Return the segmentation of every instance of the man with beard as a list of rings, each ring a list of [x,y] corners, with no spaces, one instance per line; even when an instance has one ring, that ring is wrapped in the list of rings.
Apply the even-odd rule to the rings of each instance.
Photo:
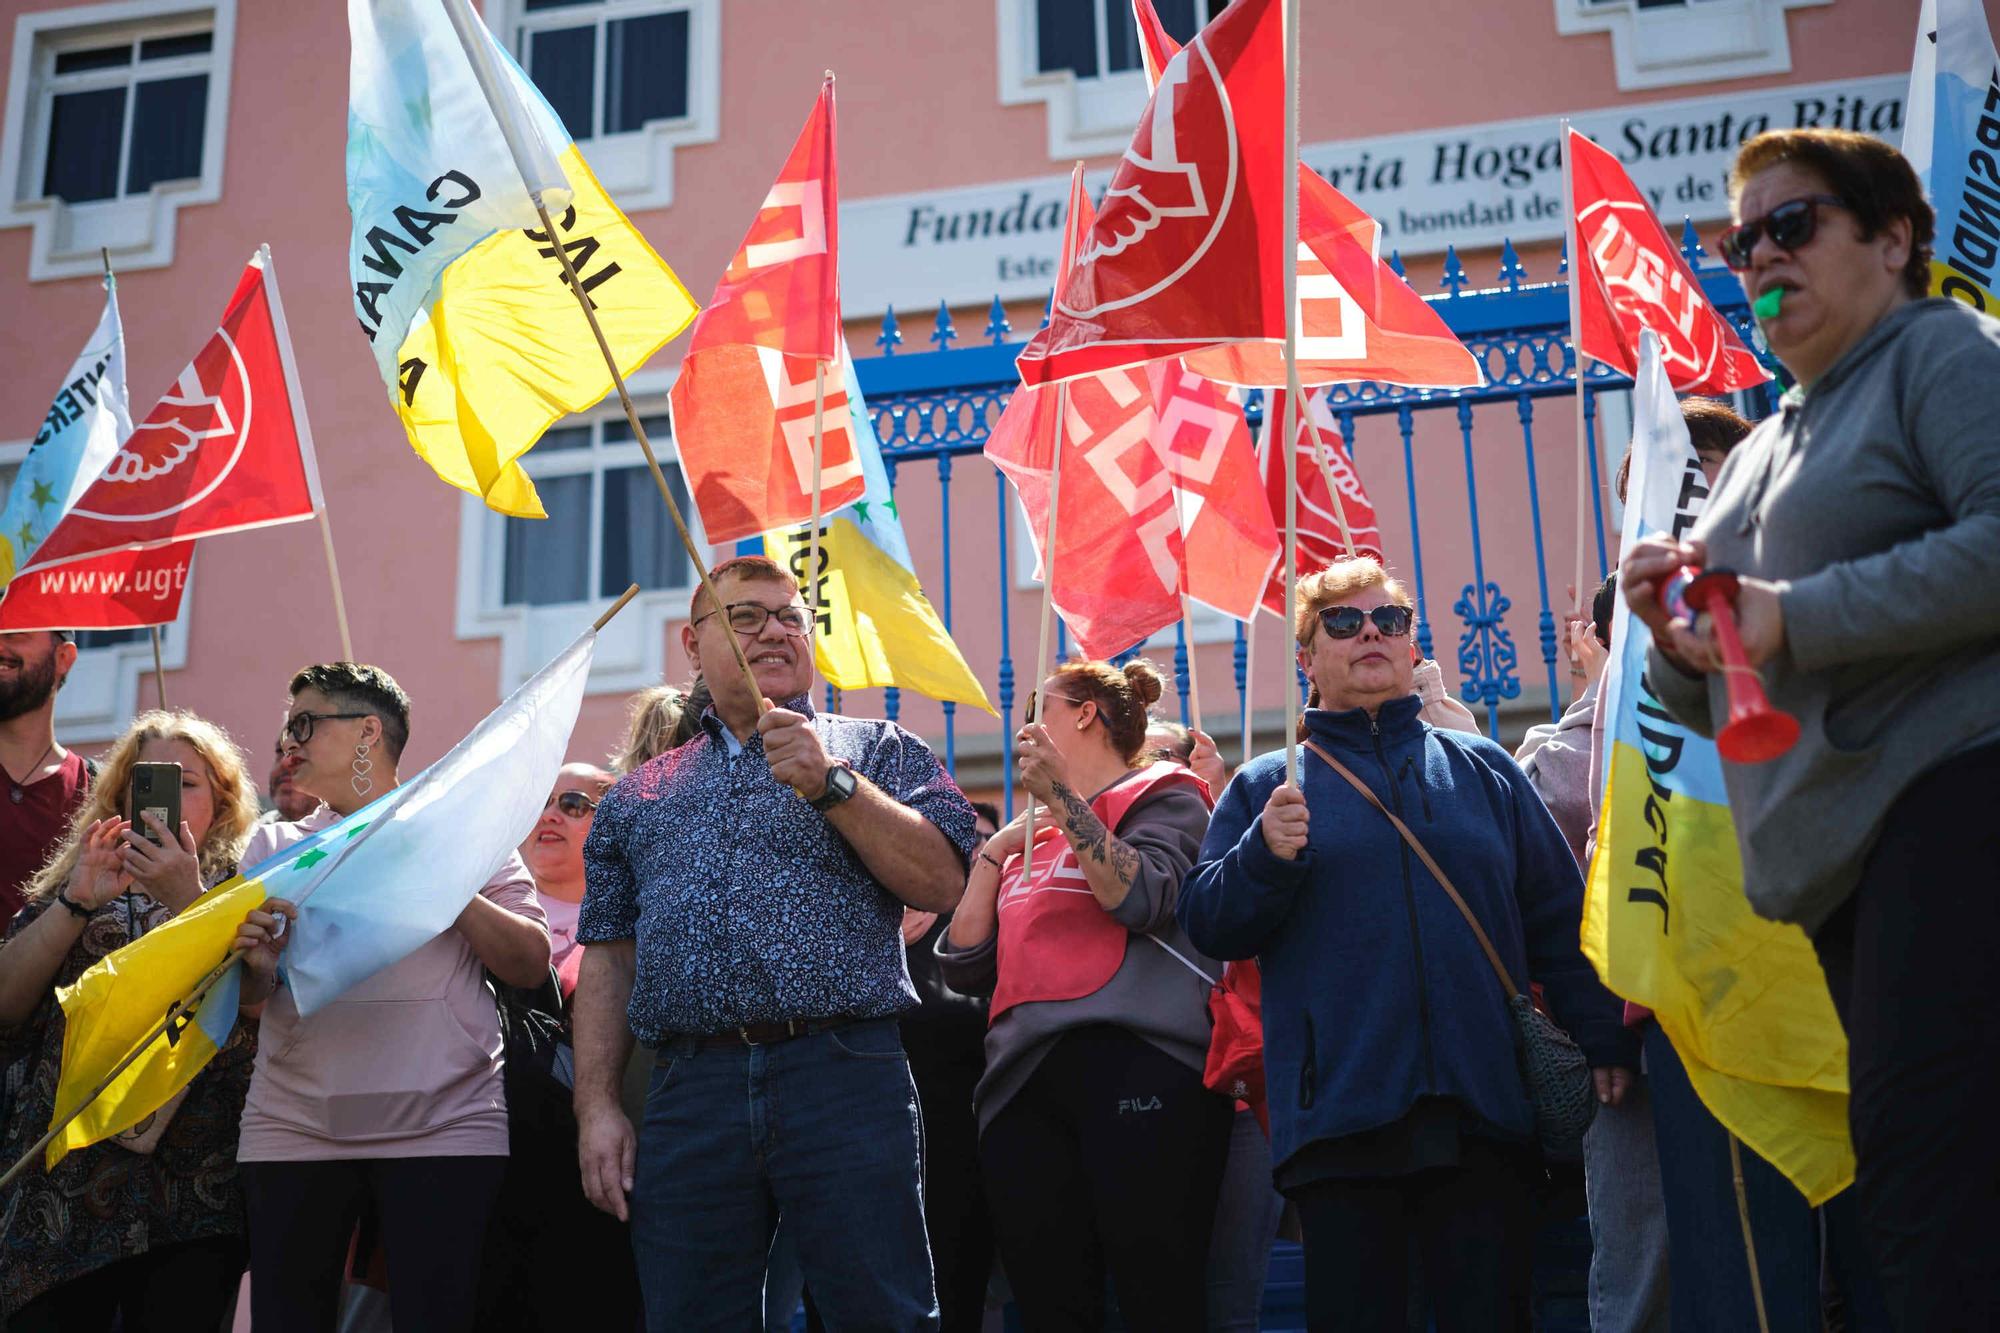
[[[85,760],[56,743],[53,721],[55,697],[78,655],[68,631],[0,632],[0,769],[4,769],[4,782],[0,784],[0,928],[16,914],[23,902],[21,891],[63,836],[73,811],[83,798],[91,778]]]
[[[272,805],[261,817],[259,822],[299,822],[317,808],[318,801],[296,786],[292,779],[298,763],[296,754],[288,752],[282,731],[275,744],[273,764],[267,776],[267,795]]]

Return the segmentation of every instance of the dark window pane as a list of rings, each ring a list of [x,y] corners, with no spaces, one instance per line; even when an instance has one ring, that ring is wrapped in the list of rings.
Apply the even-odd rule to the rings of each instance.
[[[641,467],[609,469],[604,475],[604,531],[600,597],[615,597],[636,581],[644,590],[685,587],[693,581],[687,558],[647,468]],[[678,468],[667,463],[662,467],[677,503],[688,513],[689,499]]]
[[[588,598],[591,476],[586,474],[538,478],[535,483],[548,517],[542,520],[504,519],[505,530],[502,601],[507,605],[545,605],[582,601]]]
[[[1207,10],[1200,0],[1155,0],[1155,8],[1163,26],[1170,35],[1183,44],[1191,40],[1207,15]],[[1218,3],[1214,8],[1218,11],[1222,7]]]
[[[657,451],[662,445],[671,440],[671,419],[666,413],[640,417],[649,442],[653,443]],[[630,442],[633,438],[629,423],[621,416],[606,421],[603,426],[603,439],[606,444]]]
[[[48,156],[42,195],[75,203],[113,198],[117,193],[126,91],[125,87],[55,95],[51,103]]]
[[[678,118],[687,115],[689,14],[681,11],[611,22],[607,25],[605,133],[617,133],[641,129],[649,121]]]
[[[535,447],[538,451],[547,452],[589,447],[591,438],[590,426],[553,427],[545,432]]]
[[[1108,61],[1110,70],[1114,72],[1143,69],[1139,39],[1135,20],[1130,5],[1113,0],[1099,0],[1104,6],[1106,22]]]
[[[573,139],[586,140],[595,136],[592,110],[596,30],[595,26],[539,31],[532,34],[528,72],[551,105]]]
[[[79,650],[109,647],[117,645],[144,641],[150,636],[146,629],[124,629],[120,630],[86,630],[77,632],[75,641]]]
[[[212,48],[212,33],[200,32],[167,37],[147,39],[140,43],[140,59],[164,59],[208,53]]]
[[[157,182],[200,177],[209,76],[193,75],[175,78],[142,82],[137,85],[126,194],[141,194]]]
[[[1045,72],[1068,68],[1081,77],[1095,77],[1099,72],[1096,50],[1096,9],[1107,0],[1037,0],[1038,68]]]
[[[60,75],[125,65],[131,63],[132,45],[128,42],[119,45],[60,52],[55,56],[54,73]]]

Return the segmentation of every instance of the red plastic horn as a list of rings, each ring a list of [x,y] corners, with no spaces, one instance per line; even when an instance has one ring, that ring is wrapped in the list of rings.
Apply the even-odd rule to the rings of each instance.
[[[1798,720],[1770,705],[1757,672],[1748,664],[1733,608],[1740,588],[1739,576],[1728,570],[1702,570],[1691,566],[1683,568],[1674,580],[1680,599],[1690,610],[1711,616],[1722,661],[1729,704],[1729,720],[1717,737],[1717,749],[1724,759],[1741,764],[1769,762],[1789,751],[1801,735]]]

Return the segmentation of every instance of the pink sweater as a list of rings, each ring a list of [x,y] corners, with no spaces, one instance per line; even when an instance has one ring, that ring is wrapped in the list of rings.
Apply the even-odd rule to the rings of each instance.
[[[239,1161],[279,1161],[426,1156],[507,1155],[508,1127],[502,1076],[502,1046],[494,997],[484,984],[484,968],[464,935],[449,929],[409,956],[365,980],[307,1019],[301,1019],[290,991],[281,985],[263,1007],[256,1064],[241,1123]],[[505,909],[546,926],[525,865],[515,855],[479,892]],[[304,820],[258,827],[240,861],[251,866],[337,820],[323,805]]]

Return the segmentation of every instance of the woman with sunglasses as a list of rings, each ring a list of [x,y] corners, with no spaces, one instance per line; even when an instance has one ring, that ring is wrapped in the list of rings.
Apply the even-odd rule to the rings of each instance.
[[[535,826],[520,849],[547,919],[551,942],[551,965],[556,969],[565,997],[574,990],[581,957],[575,938],[585,883],[582,849],[593,823],[596,806],[615,779],[611,773],[590,763],[570,763],[560,769],[554,787]]]
[[[1207,1253],[1232,1119],[1232,1102],[1206,1090],[1201,1079],[1211,1034],[1206,1000],[1219,967],[1196,954],[1174,920],[1175,902],[1208,820],[1206,789],[1185,766],[1146,759],[1147,708],[1161,697],[1164,679],[1151,664],[1070,661],[1048,677],[1038,691],[1039,711],[1017,732],[1015,756],[1023,784],[1038,804],[1032,875],[1027,872],[1027,812],[1000,830],[974,859],[952,926],[937,947],[947,984],[963,994],[991,995],[986,1070],[975,1091],[982,1166],[998,1245],[1027,1330],[1101,1328],[1107,1271],[1127,1326],[1163,1332],[1204,1329]]]
[[[242,1121],[238,1158],[248,1207],[253,1321],[258,1329],[331,1330],[338,1310],[342,1275],[357,1217],[369,1206],[381,1225],[393,1322],[399,1329],[470,1330],[485,1229],[501,1184],[510,1144],[499,1020],[486,972],[511,986],[536,987],[548,977],[550,948],[545,919],[521,858],[512,855],[496,875],[473,895],[452,929],[305,1017],[272,969],[253,971],[243,980],[243,1004],[262,1005],[260,1045]],[[297,764],[292,781],[322,803],[303,821],[259,826],[242,860],[252,866],[381,798],[398,784],[398,763],[409,736],[410,700],[389,674],[374,666],[339,662],[306,667],[290,680],[286,734]],[[279,918],[296,918],[299,909],[276,898],[247,916],[236,945],[268,955],[285,946]]]
[[[1934,216],[1911,164],[1875,138],[1828,129],[1765,133],[1743,145],[1730,172],[1733,225],[1717,247],[1740,276],[1770,347],[1796,382],[1781,404],[1729,457],[1687,542],[1651,537],[1622,557],[1623,595],[1655,636],[1648,678],[1665,706],[1686,725],[1710,735],[1729,715],[1711,623],[1675,619],[1661,603],[1661,586],[1684,563],[1736,570],[1742,580],[1736,608],[1744,649],[1773,704],[1799,721],[1804,732],[1789,753],[1761,765],[1723,765],[1751,904],[1764,916],[1796,923],[1812,935],[1848,1035],[1858,1201],[1899,1329],[2000,1327],[2000,1250],[1977,1243],[2000,1187],[2000,1146],[1985,1122],[2000,1093],[2000,1038],[1984,1015],[1990,1001],[1990,942],[2000,935],[2000,898],[1991,891],[2000,833],[1989,807],[2000,782],[2000,343],[2000,324],[1985,315],[1993,274],[1959,253],[1933,260]],[[1964,196],[1968,210],[1994,198],[1994,158],[1974,152]],[[1986,244],[1954,217],[1953,236]]]
[[[1302,787],[1286,784],[1282,751],[1258,757],[1225,790],[1178,911],[1194,946],[1217,957],[1261,962],[1266,1078],[1276,1184],[1297,1206],[1305,1243],[1307,1316],[1312,1330],[1403,1333],[1416,1252],[1438,1333],[1528,1330],[1535,1200],[1542,1169],[1506,995],[1470,925],[1389,820],[1321,755],[1337,760],[1415,833],[1467,903],[1518,985],[1534,982],[1594,1067],[1600,1101],[1618,1101],[1637,1059],[1617,1001],[1601,987],[1578,947],[1583,885],[1565,841],[1523,773],[1494,741],[1424,724],[1413,685],[1410,598],[1374,559],[1343,560],[1300,581],[1295,635],[1313,696],[1303,718]]]

